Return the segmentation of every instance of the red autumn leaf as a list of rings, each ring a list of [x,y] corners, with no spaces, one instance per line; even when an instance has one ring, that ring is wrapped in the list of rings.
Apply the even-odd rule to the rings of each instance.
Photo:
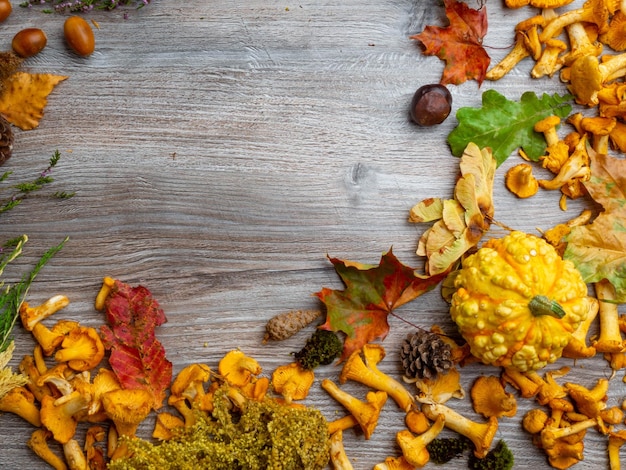
[[[157,409],[161,407],[172,378],[172,363],[166,359],[163,345],[156,339],[155,328],[166,322],[165,314],[148,289],[142,286],[132,287],[116,279],[105,301],[105,313],[108,325],[101,327],[101,334],[106,349],[110,351],[109,363],[124,389],[145,389],[153,395],[153,408]]]
[[[482,44],[482,40],[487,32],[487,12],[484,6],[478,10],[469,8],[466,3],[455,0],[445,0],[446,15],[450,24],[446,27],[428,26],[420,33],[409,38],[421,41],[425,48],[424,55],[435,55],[446,62],[440,84],[460,84],[468,80],[476,80],[480,86],[485,78],[490,59]]]
[[[435,287],[447,273],[443,273],[430,277],[419,277],[414,270],[400,263],[390,249],[381,259],[378,266],[364,265],[334,258],[329,258],[347,288],[342,291],[325,288],[315,295],[325,303],[327,310],[327,318],[321,328],[332,331],[343,331],[346,335],[341,360],[345,359],[368,342],[377,339],[384,339],[389,331],[388,316],[394,309],[412,300]]]

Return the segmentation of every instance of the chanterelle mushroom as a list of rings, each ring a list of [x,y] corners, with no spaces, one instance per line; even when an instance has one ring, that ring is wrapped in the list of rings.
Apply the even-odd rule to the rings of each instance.
[[[20,308],[19,314],[24,328],[31,332],[36,324],[63,308],[69,304],[69,299],[63,295],[57,295],[52,297],[39,306],[31,307],[27,302],[23,302]]]
[[[386,403],[388,396],[386,392],[378,391],[375,392],[371,391],[366,394],[366,401],[364,402],[342,390],[333,382],[329,379],[324,379],[321,384],[322,388],[328,392],[331,396],[345,407],[356,419],[364,434],[365,439],[369,439],[377,425],[379,416],[383,406]]]
[[[67,466],[63,459],[54,453],[50,448],[47,441],[52,437],[52,433],[48,429],[41,428],[34,431],[27,443],[28,447],[37,455],[50,465],[50,466],[56,470],[67,470]]]
[[[36,427],[41,426],[40,414],[39,409],[35,403],[35,399],[33,394],[29,390],[24,387],[15,387],[3,396],[0,399],[0,411],[13,413],[21,417]]]
[[[614,50],[620,52],[626,50],[626,15],[621,11],[617,11],[612,17],[609,23],[609,28],[601,37],[602,41]]]
[[[517,411],[517,402],[514,396],[506,391],[500,379],[495,376],[480,376],[473,385],[470,391],[473,406],[475,411],[487,418],[494,416],[497,418],[504,416],[513,417]]]
[[[508,190],[520,198],[527,198],[536,194],[538,190],[539,186],[537,179],[533,176],[531,164],[521,163],[509,169],[505,176],[505,184]]]
[[[279,366],[272,374],[272,385],[275,392],[282,395],[286,403],[291,404],[293,400],[301,400],[306,398],[313,383],[315,376],[313,371],[301,367],[299,363],[295,362],[288,364]]]
[[[247,356],[240,350],[232,350],[225,355],[220,361],[218,365],[219,374],[224,377],[226,381],[232,385],[239,387],[245,386],[251,379],[253,375],[257,375],[262,372],[262,368],[255,359]]]
[[[98,365],[104,356],[105,349],[98,333],[93,327],[81,327],[73,328],[70,332],[63,340],[61,344],[61,349],[56,352],[55,356],[55,360],[59,362],[67,362],[72,369],[79,371],[85,371],[90,370]]]
[[[604,0],[587,0],[581,8],[570,10],[558,16],[549,22],[543,30],[540,36],[541,41],[545,42],[549,39],[559,35],[563,30],[567,26],[574,23],[581,22],[592,23],[598,26],[599,32],[602,33],[608,29],[609,12],[605,5]]]
[[[592,55],[586,55],[581,57],[574,61],[571,67],[568,88],[575,98],[577,103],[584,105],[597,105],[599,101],[598,94],[607,80],[615,78],[616,72],[623,70],[626,66],[626,52],[615,56],[611,56],[609,60],[600,61],[599,57]]]
[[[89,404],[91,399],[90,395],[75,391],[70,394],[57,399],[51,396],[45,396],[42,398],[40,415],[42,424],[53,433],[54,439],[61,443],[65,443],[73,437],[76,431],[77,423],[75,415],[88,409]]]

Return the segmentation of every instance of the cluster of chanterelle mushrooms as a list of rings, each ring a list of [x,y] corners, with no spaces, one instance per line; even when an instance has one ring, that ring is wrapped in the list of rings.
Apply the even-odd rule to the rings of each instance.
[[[578,104],[597,111],[591,116],[575,113],[566,120],[575,129],[561,140],[556,132],[561,119],[553,115],[537,123],[535,130],[545,135],[547,148],[544,156],[540,159],[542,166],[556,175],[552,180],[536,180],[529,165],[524,163],[511,168],[506,177],[507,188],[520,197],[531,197],[541,188],[551,190],[560,189],[563,195],[559,206],[565,211],[567,197],[574,199],[586,193],[582,183],[591,177],[587,141],[595,152],[606,154],[610,148],[626,153],[626,0],[588,0],[579,8],[565,9],[574,0],[504,0],[508,8],[532,7],[541,11],[515,25],[515,45],[503,59],[486,73],[487,80],[497,80],[503,77],[521,61],[530,57],[535,63],[530,73],[533,78],[552,77],[557,73]]]

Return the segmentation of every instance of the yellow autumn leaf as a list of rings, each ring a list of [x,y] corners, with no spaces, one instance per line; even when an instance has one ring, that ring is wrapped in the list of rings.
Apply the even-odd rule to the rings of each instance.
[[[69,77],[50,74],[32,74],[24,72],[16,72],[5,81],[2,94],[0,98],[0,112],[9,122],[23,130],[31,130],[38,126],[47,102],[47,97],[58,83]]]
[[[415,205],[410,211],[409,221],[415,223],[434,221],[433,225],[423,233],[418,242],[417,255],[426,256],[425,273],[432,276],[449,270],[471,249],[479,243],[485,232],[489,230],[494,211],[493,200],[493,184],[496,167],[496,162],[489,148],[480,149],[477,145],[469,143],[460,159],[461,176],[455,184],[454,199],[428,198]]]

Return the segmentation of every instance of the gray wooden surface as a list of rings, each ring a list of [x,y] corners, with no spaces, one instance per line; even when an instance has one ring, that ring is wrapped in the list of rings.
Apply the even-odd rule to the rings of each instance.
[[[438,81],[444,64],[437,58],[423,56],[417,42],[407,39],[428,24],[445,24],[441,2],[409,0],[187,0],[157,1],[138,11],[91,12],[86,18],[98,21],[96,53],[86,59],[68,53],[62,38],[63,16],[22,9],[15,0],[13,15],[0,26],[2,47],[8,50],[12,36],[23,27],[41,27],[50,39],[44,52],[24,63],[27,71],[69,75],[52,94],[39,129],[17,133],[13,158],[2,168],[26,179],[44,167],[55,148],[62,152],[54,189],[77,192],[75,198],[60,202],[36,197],[0,219],[2,240],[25,233],[31,238],[22,256],[5,274],[15,280],[49,247],[70,236],[68,244],[43,271],[28,295],[33,304],[60,293],[70,296],[71,303],[60,315],[96,327],[104,321],[92,304],[104,275],[148,287],[162,304],[169,321],[158,332],[176,372],[189,363],[202,361],[214,367],[225,352],[236,347],[257,358],[268,375],[301,347],[311,328],[282,344],[261,344],[265,321],[281,311],[318,305],[312,295],[323,287],[343,288],[326,255],[374,264],[391,246],[402,263],[419,267],[415,242],[426,227],[407,223],[408,208],[425,197],[450,197],[458,165],[444,141],[457,122],[453,116],[438,128],[420,129],[407,122],[408,103],[417,86]],[[509,226],[534,233],[577,215],[585,203],[571,201],[567,213],[558,209],[558,194],[545,192],[525,202],[508,195],[502,180],[507,167],[521,161],[515,155],[497,171],[495,186],[496,219]],[[366,469],[398,452],[394,433],[403,427],[403,415],[390,401],[371,440],[345,432],[345,448],[356,469]],[[565,92],[558,79],[529,79],[530,62],[524,62],[505,79],[478,87],[475,82],[450,87],[456,108],[480,105],[480,93],[492,87],[514,100],[525,91]],[[0,415],[0,469],[45,468],[25,445],[32,429],[13,415]],[[518,416],[502,420],[497,438],[504,438],[516,455],[516,468],[548,468],[547,462],[520,427],[521,416],[534,403],[521,400]],[[505,55],[513,39],[513,25],[537,10],[504,11],[500,1],[487,2],[490,24],[485,43],[494,62]],[[426,328],[434,323],[450,327],[446,306],[437,289],[396,311],[403,319]],[[396,318],[390,318],[391,330],[383,344],[388,352],[382,369],[399,377],[398,344],[413,328]],[[568,379],[589,386],[611,373],[601,356],[589,361],[557,363],[573,367]],[[585,460],[575,468],[607,468],[605,440],[592,430],[586,437]],[[344,412],[315,384],[308,403],[321,408],[330,420]],[[18,328],[14,364],[34,346],[30,336]],[[626,394],[621,372],[612,382],[610,404],[619,404]],[[499,372],[476,364],[461,371],[466,385],[479,375]],[[476,419],[467,400],[450,403],[456,410]],[[338,377],[339,367],[319,368],[317,378]],[[346,390],[362,396],[365,389],[347,383]],[[140,433],[147,437],[153,422],[149,418]],[[464,461],[455,461],[445,468],[464,468]],[[503,229],[493,228],[492,236],[504,235]]]

